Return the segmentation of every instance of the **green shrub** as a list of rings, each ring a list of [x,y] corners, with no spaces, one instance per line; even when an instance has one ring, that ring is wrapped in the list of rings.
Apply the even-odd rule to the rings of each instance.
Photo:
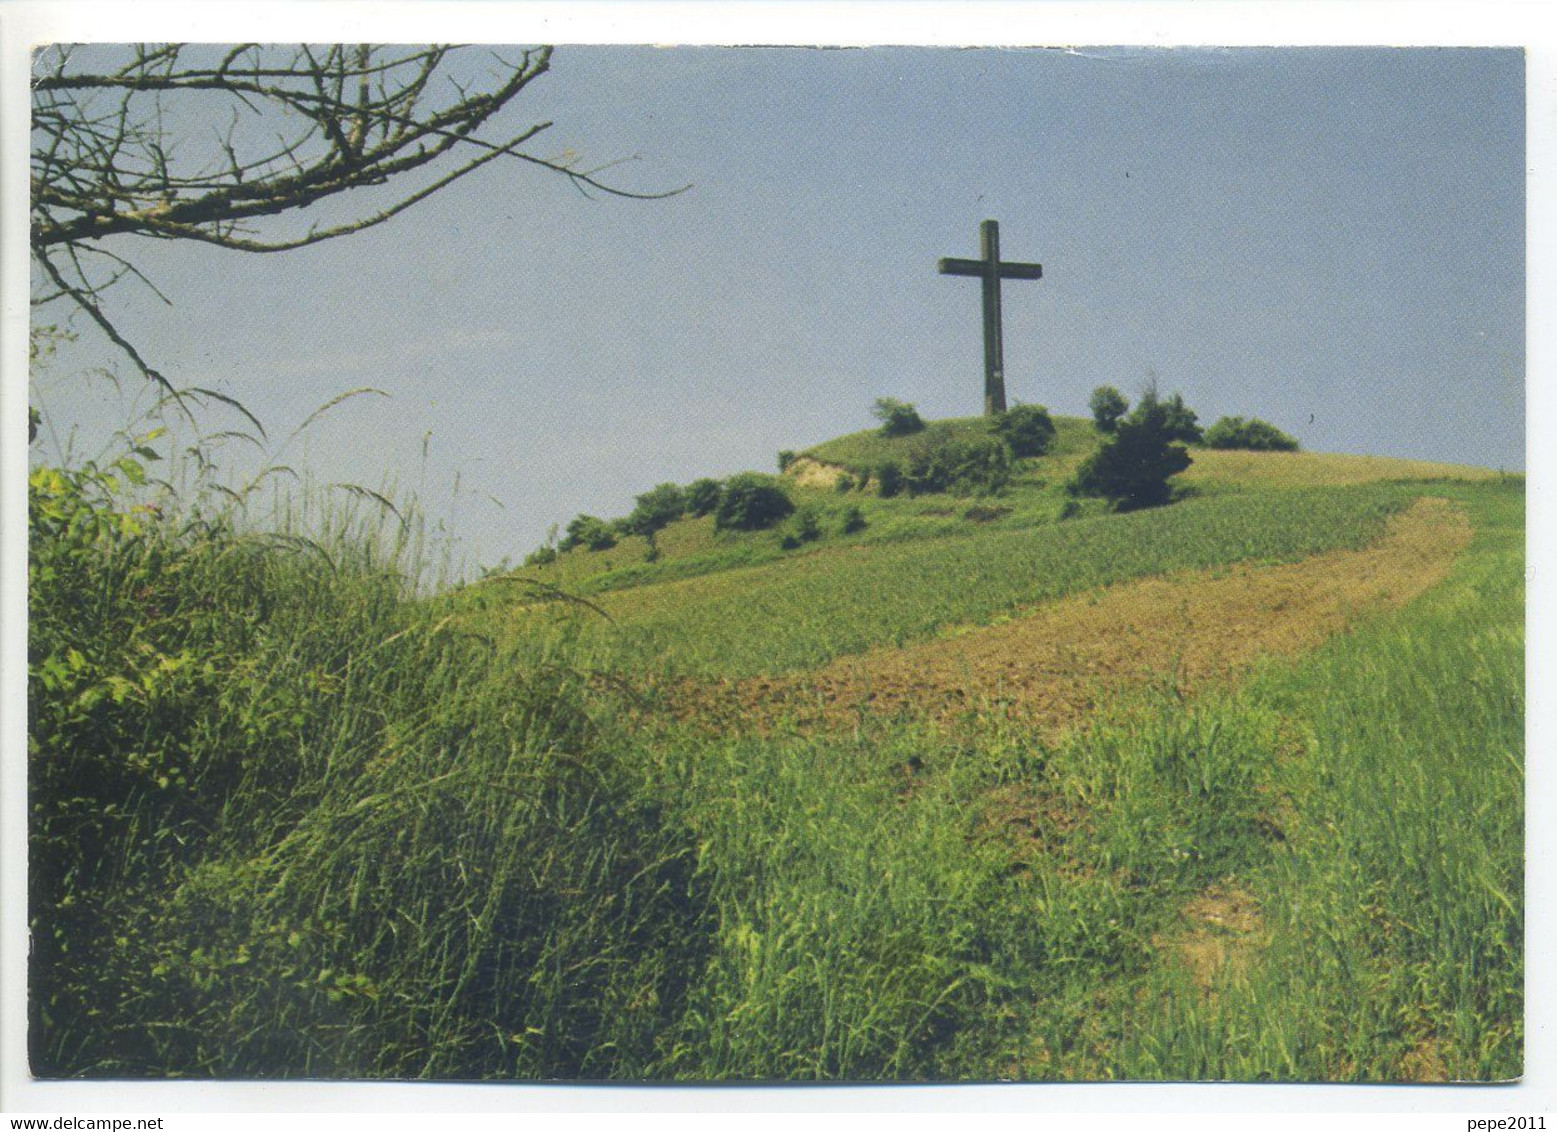
[[[1089,407],[1097,430],[1109,435],[1113,432],[1118,421],[1129,408],[1128,402],[1116,387],[1106,385],[1098,387],[1093,391],[1089,403]]]
[[[626,527],[631,533],[645,538],[648,544],[648,559],[653,561],[658,559],[657,533],[666,526],[682,517],[686,511],[686,502],[682,488],[672,483],[664,483],[636,497],[634,509],[626,519]]]
[[[866,528],[867,522],[862,510],[857,504],[851,504],[843,510],[841,517],[841,530],[843,534],[854,534]]]
[[[616,545],[617,533],[610,524],[594,516],[580,513],[566,525],[563,539],[558,544],[558,550],[567,551],[581,546],[592,551],[599,551],[609,549]]]
[[[1049,449],[1057,432],[1048,411],[1042,406],[1018,404],[996,417],[993,424],[994,433],[1006,444],[1014,457],[1025,458],[1043,456]]]
[[[798,509],[791,517],[780,539],[782,549],[791,550],[820,538],[822,534],[821,522],[815,507],[808,505]]]
[[[537,567],[549,565],[555,562],[558,556],[557,549],[549,545],[543,545],[526,556],[523,563],[525,567]]]
[[[904,489],[904,477],[902,469],[896,462],[889,461],[882,464],[877,471],[878,490],[881,497],[888,498],[898,495]]]
[[[1003,489],[1009,481],[1012,469],[1010,451],[1005,444],[991,437],[971,439],[940,433],[916,442],[908,455],[904,472],[904,485],[912,495],[948,492],[960,494],[993,494]]]
[[[888,437],[896,437],[908,435],[922,431],[926,426],[913,405],[891,398],[883,397],[876,400],[872,413],[881,423],[881,435]]]
[[[1116,423],[1110,438],[1080,465],[1069,487],[1075,494],[1105,497],[1111,500],[1120,511],[1166,504],[1172,496],[1167,479],[1189,467],[1191,461],[1186,449],[1171,443],[1172,429],[1167,407],[1153,396],[1146,396],[1128,417]]]
[[[1198,424],[1198,415],[1185,404],[1181,394],[1176,392],[1163,404],[1167,417],[1167,425],[1171,439],[1186,444],[1200,444],[1204,434]]]
[[[685,496],[687,513],[694,517],[702,517],[712,513],[718,506],[722,493],[722,486],[716,479],[704,478],[695,481],[686,487]]]
[[[799,458],[797,453],[791,450],[782,450],[778,453],[777,460],[778,468],[781,473],[788,470],[794,463]]]
[[[1299,441],[1265,421],[1255,418],[1246,419],[1239,416],[1224,416],[1205,431],[1203,441],[1206,446],[1215,449],[1243,449],[1257,451],[1296,451],[1299,447]]]
[[[727,479],[719,504],[714,513],[716,530],[756,530],[770,527],[794,512],[794,505],[775,477],[754,473],[741,473]]]
[[[835,491],[840,494],[844,494],[853,490],[856,486],[856,482],[853,477],[846,473],[839,475],[835,481],[834,486]]]

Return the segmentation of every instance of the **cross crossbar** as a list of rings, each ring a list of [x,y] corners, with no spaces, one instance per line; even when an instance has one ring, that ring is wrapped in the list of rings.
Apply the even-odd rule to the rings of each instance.
[[[1006,411],[1006,401],[1004,383],[1000,279],[1042,279],[1042,267],[1038,264],[1000,261],[998,222],[986,219],[980,224],[981,259],[940,258],[936,268],[940,274],[981,278],[985,361],[985,412],[989,417]]]
[[[982,277],[988,269],[989,265],[985,260],[980,260],[944,257],[938,261],[937,269],[939,274]],[[1042,268],[1040,264],[1025,263],[1004,261],[998,264],[998,274],[1003,278],[1038,280],[1042,278]]]

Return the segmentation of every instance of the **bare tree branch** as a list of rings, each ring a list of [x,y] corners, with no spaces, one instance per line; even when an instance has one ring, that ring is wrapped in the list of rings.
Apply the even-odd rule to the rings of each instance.
[[[638,193],[604,182],[600,175],[615,163],[584,170],[569,159],[539,157],[522,149],[552,123],[542,122],[486,137],[499,113],[551,66],[551,47],[524,48],[513,62],[492,54],[495,70],[485,80],[459,67],[468,50],[444,46],[302,45],[290,49],[249,43],[220,48],[168,44],[135,46],[126,62],[103,58],[114,49],[46,48],[34,60],[31,180],[32,255],[54,288],[34,302],[72,301],[152,380],[168,384],[115,328],[102,302],[103,293],[128,274],[148,282],[123,253],[98,247],[100,241],[129,237],[192,240],[240,251],[271,252],[295,249],[375,227],[501,157],[561,175],[582,191],[651,200],[683,191]],[[366,210],[299,228],[290,220],[313,205],[355,190],[393,185],[394,193]],[[189,123],[227,121],[208,139]],[[94,270],[80,252],[93,252],[100,261]]]

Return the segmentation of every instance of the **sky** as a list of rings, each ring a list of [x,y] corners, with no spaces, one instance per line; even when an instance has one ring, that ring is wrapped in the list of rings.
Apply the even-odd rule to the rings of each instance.
[[[970,49],[560,48],[548,73],[505,111],[502,128],[553,120],[534,152],[624,162],[605,175],[623,189],[687,191],[663,200],[587,199],[561,179],[519,163],[491,165],[379,229],[297,252],[261,257],[175,242],[116,243],[173,303],[127,285],[112,293],[118,325],[176,384],[209,386],[242,400],[279,439],[335,394],[369,385],[389,396],[351,398],[311,426],[278,456],[318,478],[412,492],[473,565],[519,559],[577,512],[619,516],[651,485],[774,467],[776,454],[869,426],[875,397],[912,401],[926,417],[974,415],[982,406],[981,330],[977,281],[936,274],[939,256],[976,256],[979,221],[998,219],[1005,258],[1043,263],[1044,279],[1004,286],[1006,382],[1010,398],[1081,416],[1096,385],[1180,391],[1206,424],[1225,413],[1265,417],[1317,451],[1372,453],[1515,469],[1524,468],[1524,62],[1519,50],[1422,48]],[[76,425],[80,450],[125,418],[140,384],[85,324],[32,387],[61,434]],[[84,373],[118,364],[126,396]]]

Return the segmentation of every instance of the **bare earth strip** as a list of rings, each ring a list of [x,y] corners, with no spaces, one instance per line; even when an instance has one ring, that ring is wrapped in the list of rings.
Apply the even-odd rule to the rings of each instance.
[[[1041,727],[1062,727],[1088,715],[1102,698],[1130,686],[1166,677],[1185,690],[1235,673],[1263,655],[1290,654],[1314,647],[1362,614],[1405,604],[1442,578],[1471,535],[1469,520],[1446,500],[1426,497],[1392,520],[1382,540],[1364,549],[1327,553],[1292,564],[1241,567],[1147,579],[1045,605],[1018,619],[906,648],[884,648],[845,658],[808,673],[699,685],[681,706],[708,722],[761,727],[783,719],[805,727],[848,724],[864,712],[951,718],[973,707],[999,711]]]

